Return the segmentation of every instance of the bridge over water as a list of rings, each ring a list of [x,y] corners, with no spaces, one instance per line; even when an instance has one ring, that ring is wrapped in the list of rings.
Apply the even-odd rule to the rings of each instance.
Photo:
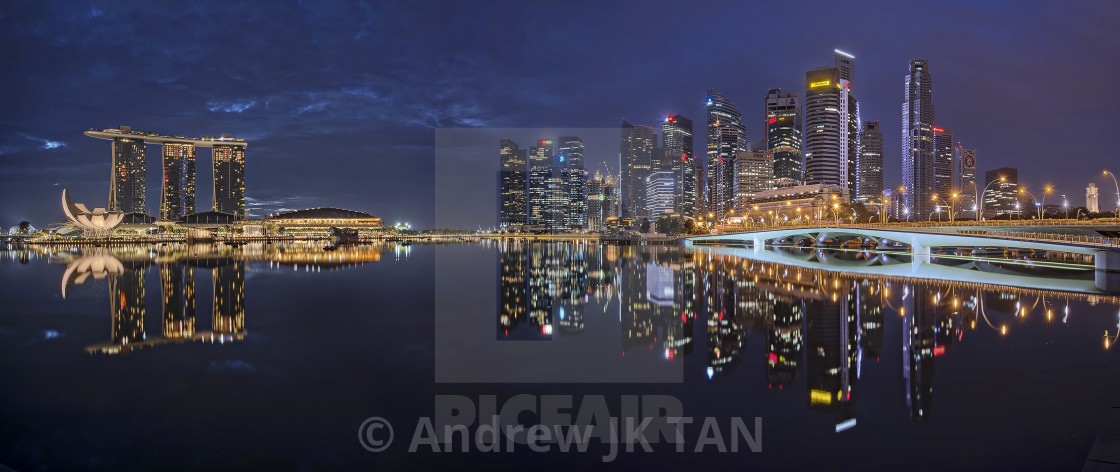
[[[828,270],[868,274],[960,281],[1086,292],[1099,291],[1120,292],[1120,239],[1110,237],[1108,231],[1117,227],[1087,230],[1084,225],[1074,225],[1075,231],[1065,231],[1053,225],[1043,228],[1027,225],[1003,225],[996,227],[984,225],[925,226],[871,225],[780,227],[690,238],[684,241],[685,246],[718,246],[715,250],[754,259]],[[1002,258],[968,257],[972,261],[956,265],[934,264],[935,248],[1005,248],[1077,254],[1093,257],[1093,281],[1059,277],[1043,277],[978,270],[984,261],[1007,260]],[[862,260],[842,260],[828,255],[824,249],[850,246],[854,240],[867,253]],[[773,249],[784,246],[798,246],[818,249],[818,251],[782,251]],[[900,255],[909,256],[909,264],[898,263],[890,257]],[[1047,263],[1039,262],[1037,267],[1046,267]]]

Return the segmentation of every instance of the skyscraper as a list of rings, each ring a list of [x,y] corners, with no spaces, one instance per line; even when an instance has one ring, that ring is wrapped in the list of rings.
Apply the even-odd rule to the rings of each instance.
[[[622,213],[622,218],[640,218],[649,217],[645,202],[646,181],[651,170],[651,154],[656,141],[656,136],[652,128],[648,126],[636,126],[629,123],[624,119],[622,122],[620,154],[621,166],[621,180],[620,184]]]
[[[518,144],[508,138],[501,141],[500,148],[499,191],[499,226],[504,228],[526,224],[527,151],[520,148]]]
[[[647,180],[646,187],[646,199],[649,218],[652,221],[659,217],[669,215],[675,212],[674,204],[677,191],[677,178],[673,171],[669,170],[660,170],[651,173]]]
[[[852,198],[856,197],[859,136],[859,115],[857,102],[851,90],[851,79],[854,75],[854,57],[846,53],[836,50],[835,55],[836,66],[809,70],[806,75],[805,124],[805,170],[804,179],[806,184],[823,184],[840,186],[847,189]]]
[[[883,170],[882,137],[879,121],[865,121],[863,130],[860,135],[860,153],[857,165],[857,201],[864,203],[874,200],[880,200],[883,192]]]
[[[565,224],[568,228],[579,229],[587,227],[587,200],[588,196],[587,181],[587,173],[584,167],[584,143],[581,138],[573,136],[560,136],[557,141],[558,145],[559,163],[563,168],[564,192],[567,198]]]
[[[846,184],[846,173],[845,158],[841,153],[846,125],[844,118],[847,114],[842,84],[840,83],[839,72],[836,68],[819,68],[807,72],[806,77],[807,86],[805,106],[805,168],[804,179],[806,184],[823,184],[840,186]]]
[[[669,115],[662,126],[662,140],[661,147],[668,149],[681,160],[681,164],[677,179],[678,196],[677,211],[684,215],[695,216],[698,212],[698,203],[703,197],[701,193],[703,178],[703,170],[701,162],[695,158],[693,144],[693,122],[689,119],[680,115]]]
[[[182,217],[195,212],[195,145],[189,142],[177,143],[168,142],[162,145],[163,169],[163,182],[161,195],[160,214],[160,220],[176,220]]]
[[[933,191],[939,197],[947,201],[954,192],[953,177],[954,140],[952,131],[938,127],[932,127],[934,142],[934,180]]]
[[[905,96],[902,106],[902,129],[903,185],[905,189],[903,196],[903,205],[920,219],[933,208],[931,197],[935,191],[934,172],[935,152],[933,138],[934,109],[932,99],[931,86],[932,82],[926,60],[915,59],[910,61],[910,73],[906,75]]]
[[[214,194],[213,211],[235,215],[238,219],[247,217],[245,203],[245,147],[236,145],[224,145],[214,144],[213,149],[214,183]],[[222,137],[228,138],[229,134]]]
[[[766,97],[764,110],[765,126],[765,136],[764,141],[769,152],[774,156],[775,178],[780,179],[791,179],[793,184],[799,184],[802,180],[802,122],[801,99],[800,95],[796,93],[785,92],[780,89],[769,89]]]
[[[597,232],[602,231],[602,224],[606,217],[604,214],[605,199],[604,192],[604,182],[601,172],[597,171],[594,176],[588,179],[587,214],[587,226],[590,231]]]
[[[970,211],[975,212],[977,204],[977,194],[980,189],[977,185],[976,177],[977,163],[977,155],[978,153],[976,149],[963,149],[958,141],[957,148],[957,153],[960,157],[956,161],[958,179],[956,185],[957,189],[961,192],[961,200],[960,207],[966,211]]]
[[[716,90],[708,89],[706,102],[707,128],[707,148],[706,209],[718,219],[723,217],[727,211],[731,209],[734,203],[732,162],[737,152],[746,150],[746,132],[743,124],[741,111],[731,101]]]
[[[748,208],[749,202],[757,193],[775,188],[775,181],[774,176],[777,165],[776,160],[771,153],[763,151],[742,151],[736,154],[733,167],[734,179],[735,208],[740,216]]]
[[[110,190],[109,211],[121,211],[125,213],[145,213],[146,173],[146,147],[143,140],[131,138],[113,138],[112,143],[112,167],[113,173],[110,183]],[[128,127],[122,127],[126,132]]]
[[[985,216],[995,216],[1007,214],[1016,211],[1015,207],[1018,200],[1018,181],[1016,168],[1001,168],[986,172],[985,182],[998,181],[981,196],[983,203],[982,211]]]
[[[527,218],[528,224],[543,226],[549,229],[556,229],[566,225],[568,199],[567,199],[564,169],[560,162],[560,155],[554,153],[554,141],[550,139],[540,139],[537,146],[531,147],[529,152],[528,191],[528,213]]]

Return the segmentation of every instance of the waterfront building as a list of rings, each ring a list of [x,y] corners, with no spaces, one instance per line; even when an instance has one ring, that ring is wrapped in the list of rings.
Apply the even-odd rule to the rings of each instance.
[[[560,162],[561,156],[554,152],[554,141],[550,139],[540,139],[537,146],[531,147],[529,152],[528,193],[528,207],[527,224],[535,226],[542,226],[550,230],[566,227],[568,201],[566,191],[564,167]]]
[[[651,222],[657,218],[675,213],[675,201],[677,193],[677,177],[673,171],[669,170],[660,170],[651,173],[647,180],[646,195],[647,208],[649,213],[649,218]]]
[[[737,152],[746,150],[746,131],[742,121],[742,114],[737,106],[716,90],[708,89],[706,102],[707,134],[707,167],[705,208],[717,219],[723,218],[734,204],[732,160]]]
[[[971,211],[974,217],[977,209],[977,194],[980,189],[977,185],[977,155],[978,153],[976,149],[963,149],[958,141],[956,149],[959,158],[954,162],[958,170],[957,174],[956,187],[960,192],[961,196],[960,203],[960,207],[967,211]]]
[[[189,142],[170,142],[162,144],[163,171],[163,180],[159,219],[164,220],[176,220],[184,216],[195,212],[195,146]]]
[[[128,125],[114,129],[90,130],[83,133],[88,136],[112,141],[112,176],[110,180],[109,210],[132,214],[146,214],[146,144],[154,143],[163,145],[164,182],[161,190],[160,219],[173,220],[194,212],[195,198],[194,155],[197,147],[212,147],[214,171],[214,193],[213,210],[234,215],[239,219],[248,217],[245,205],[245,150],[248,144],[244,139],[232,138],[230,134],[223,134],[219,137],[190,138],[182,136],[166,136],[151,132],[133,131]]]
[[[835,51],[836,66],[809,70],[806,75],[805,122],[804,140],[805,144],[805,167],[804,180],[806,184],[817,184],[843,186],[848,189],[848,195],[855,197],[859,140],[859,118],[858,105],[852,92],[850,78],[854,76],[854,57],[840,51]]]
[[[587,173],[584,167],[584,143],[581,138],[573,136],[560,136],[557,140],[558,163],[562,168],[564,187],[563,191],[567,200],[565,211],[564,226],[573,229],[582,229],[587,227],[587,201],[588,197],[587,178]]]
[[[526,200],[527,170],[527,150],[521,149],[517,143],[507,138],[501,141],[499,153],[500,162],[499,179],[499,227],[506,228],[520,226],[526,223],[526,214],[527,204]]]
[[[112,174],[110,182],[110,190],[109,211],[119,211],[125,213],[145,213],[146,191],[146,147],[143,140],[130,137],[114,137],[112,141]],[[124,126],[122,131],[129,131],[130,127]]]
[[[768,150],[774,157],[774,174],[776,179],[788,179],[796,184],[802,182],[802,115],[800,94],[783,91],[779,89],[769,89],[765,100],[764,111],[765,134],[764,141]]]
[[[902,105],[902,140],[904,203],[915,215],[923,218],[934,206],[931,198],[935,191],[934,169],[935,149],[933,137],[934,110],[931,89],[932,80],[930,75],[927,61],[918,59],[910,60],[910,70],[906,77],[904,101]]]
[[[985,182],[989,183],[995,181],[982,196],[984,216],[989,217],[1009,214],[1021,209],[1016,207],[1018,200],[1018,191],[1019,187],[1016,168],[1002,168],[985,172]]]
[[[953,192],[954,194],[953,162],[955,147],[953,132],[944,128],[932,126],[934,144],[933,177],[933,193],[947,202]]]
[[[677,212],[689,216],[696,216],[699,212],[699,203],[703,198],[701,189],[703,188],[703,170],[702,163],[695,157],[693,145],[693,121],[681,115],[669,115],[662,125],[662,138],[661,147],[668,149],[674,157],[678,157],[681,162],[677,176],[678,199]]]
[[[245,202],[245,147],[230,145],[213,145],[214,193],[213,211],[228,213],[240,218],[247,218]]]
[[[881,199],[883,191],[883,169],[882,136],[880,129],[879,121],[865,121],[863,130],[860,135],[860,152],[857,164],[857,201],[864,203]]]
[[[740,151],[736,156],[733,163],[735,203],[734,208],[737,214],[741,215],[758,193],[775,188],[774,180],[777,164],[776,159],[772,153],[761,151]]]
[[[836,185],[809,184],[798,186],[768,190],[757,193],[749,203],[749,208],[743,208],[744,217],[766,216],[770,220],[795,219],[800,215],[807,218],[826,219],[830,216],[829,210],[833,204],[849,202],[851,197],[846,187]]]
[[[621,162],[620,195],[622,218],[640,218],[648,216],[645,200],[646,181],[651,171],[652,151],[656,142],[656,135],[652,127],[631,124],[623,118],[621,130],[620,158]]]
[[[324,207],[285,212],[271,215],[265,219],[266,223],[277,227],[298,228],[328,228],[333,226],[343,228],[380,228],[384,226],[380,217],[376,217],[364,212],[336,208]]]

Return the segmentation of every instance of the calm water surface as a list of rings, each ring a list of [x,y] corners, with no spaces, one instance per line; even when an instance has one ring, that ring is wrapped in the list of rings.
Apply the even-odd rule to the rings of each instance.
[[[326,250],[319,244],[89,248],[16,248],[0,253],[0,463],[17,470],[263,468],[308,470],[451,466],[486,469],[624,467],[680,468],[703,462],[744,467],[828,470],[910,469],[925,470],[1080,469],[1112,405],[1120,404],[1120,384],[1115,353],[1120,298],[1109,294],[1087,294],[844,273],[751,260],[747,251],[700,248],[511,242],[482,244],[355,246]],[[407,452],[419,417],[432,416],[437,394],[506,401],[521,394],[604,398],[615,415],[630,395],[664,395],[678,399],[687,416],[720,419],[762,417],[761,452],[694,454],[656,443],[652,453],[623,453],[612,463],[601,462],[608,449],[595,441],[586,453],[467,453]],[[392,421],[396,437],[392,448],[370,453],[358,442],[358,426],[371,415]],[[1085,278],[1075,271],[1041,276]],[[835,259],[863,258],[836,252]]]

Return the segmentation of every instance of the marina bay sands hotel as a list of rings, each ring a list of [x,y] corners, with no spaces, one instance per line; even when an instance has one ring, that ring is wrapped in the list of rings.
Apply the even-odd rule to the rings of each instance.
[[[159,212],[159,220],[176,220],[195,212],[195,150],[199,147],[212,147],[213,165],[213,211],[232,215],[239,219],[246,219],[244,170],[245,166],[245,150],[248,144],[244,139],[231,138],[228,133],[218,137],[191,138],[180,136],[166,136],[132,130],[128,125],[115,129],[91,130],[83,133],[88,136],[112,141],[112,174],[110,184],[109,211],[146,214],[146,144],[151,143],[161,144],[163,178]]]

